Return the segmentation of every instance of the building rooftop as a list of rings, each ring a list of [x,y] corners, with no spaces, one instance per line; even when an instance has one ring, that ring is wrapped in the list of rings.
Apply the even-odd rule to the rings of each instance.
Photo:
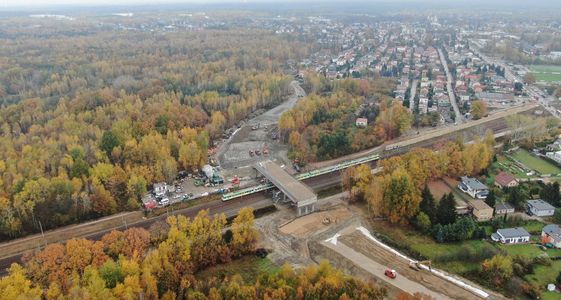
[[[541,230],[550,236],[552,236],[556,239],[561,239],[561,228],[556,224],[551,224],[547,225]]]
[[[504,238],[510,238],[519,237],[530,236],[530,235],[524,228],[520,227],[515,227],[517,228],[512,228],[498,229],[497,232],[500,235]]]
[[[552,205],[541,199],[536,199],[538,200],[528,200],[527,203],[533,207],[538,210],[553,210],[556,208],[552,206]]]
[[[491,207],[486,203],[482,200],[473,200],[469,202],[469,204],[470,206],[477,210],[493,209],[492,207]]]
[[[488,187],[475,178],[463,176],[462,178],[461,176],[462,183],[469,187],[470,189],[475,190],[486,190],[489,188]]]
[[[498,210],[507,210],[514,209],[513,206],[512,206],[508,203],[498,203],[495,205],[495,209]]]
[[[512,175],[506,172],[499,172],[495,177],[495,182],[500,185],[503,186],[505,186],[515,180],[515,177]]]

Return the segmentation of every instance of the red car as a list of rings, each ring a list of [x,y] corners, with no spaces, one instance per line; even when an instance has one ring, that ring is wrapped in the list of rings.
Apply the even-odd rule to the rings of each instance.
[[[391,269],[386,269],[384,273],[385,275],[386,276],[392,279],[395,279],[397,274],[395,270]]]

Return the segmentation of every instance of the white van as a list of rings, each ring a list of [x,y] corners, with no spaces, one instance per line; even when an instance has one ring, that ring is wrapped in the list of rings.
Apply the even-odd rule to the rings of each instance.
[[[159,204],[162,206],[166,206],[170,204],[170,202],[168,198],[163,198],[162,201],[161,199]]]

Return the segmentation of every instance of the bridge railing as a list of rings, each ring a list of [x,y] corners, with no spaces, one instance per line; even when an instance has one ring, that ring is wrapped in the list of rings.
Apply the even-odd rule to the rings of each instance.
[[[351,160],[335,165],[321,168],[307,172],[298,174],[294,177],[298,180],[302,180],[315,177],[326,174],[353,166],[373,161],[380,159],[380,156],[377,154],[374,154]],[[274,187],[274,185],[270,183],[266,183],[251,187],[241,189],[237,191],[226,193],[222,196],[222,200],[227,201],[239,197],[267,190]]]

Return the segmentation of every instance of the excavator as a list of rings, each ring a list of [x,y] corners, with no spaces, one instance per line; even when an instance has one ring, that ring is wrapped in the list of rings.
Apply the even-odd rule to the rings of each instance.
[[[422,265],[426,265],[429,269],[430,271],[432,268],[432,264],[430,260],[425,260],[421,261],[411,261],[409,264],[410,268],[415,269],[413,270],[419,271],[422,269],[421,266]]]

